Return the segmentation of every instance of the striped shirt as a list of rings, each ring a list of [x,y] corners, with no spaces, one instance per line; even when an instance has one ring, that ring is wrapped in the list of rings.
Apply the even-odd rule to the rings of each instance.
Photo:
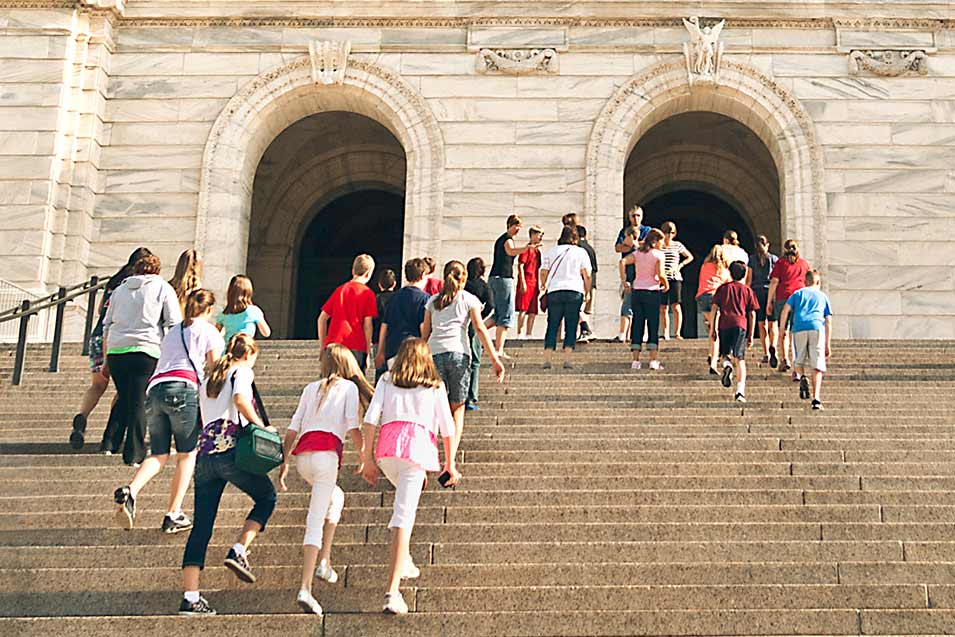
[[[674,241],[668,246],[661,248],[664,254],[664,271],[668,280],[675,281],[683,281],[682,274],[678,267],[681,261],[681,255],[687,251],[683,244],[677,241]]]

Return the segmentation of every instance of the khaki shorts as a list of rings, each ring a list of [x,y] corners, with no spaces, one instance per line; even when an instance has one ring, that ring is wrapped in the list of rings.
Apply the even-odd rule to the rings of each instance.
[[[824,333],[820,330],[809,330],[792,333],[793,345],[796,353],[794,367],[799,368],[809,368],[824,372],[828,369],[825,354],[825,342]]]

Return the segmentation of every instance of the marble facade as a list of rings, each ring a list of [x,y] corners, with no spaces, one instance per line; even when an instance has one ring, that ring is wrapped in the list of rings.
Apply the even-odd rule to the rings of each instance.
[[[598,252],[602,274],[596,321],[602,336],[615,330],[617,304],[612,284],[616,258],[612,247],[628,197],[637,198],[688,182],[726,194],[742,209],[752,231],[799,239],[806,255],[822,272],[838,313],[837,336],[860,338],[955,338],[955,12],[949,2],[902,0],[819,7],[794,0],[707,3],[702,25],[726,24],[719,35],[718,73],[695,79],[687,52],[692,39],[682,20],[696,14],[698,3],[499,1],[229,2],[78,0],[0,0],[0,279],[41,291],[114,269],[140,243],[155,249],[170,268],[181,249],[197,246],[207,262],[207,284],[221,293],[231,273],[256,269],[256,279],[291,280],[303,212],[338,188],[372,181],[404,188],[406,256],[433,254],[440,260],[488,256],[508,214],[517,212],[555,237],[561,213],[578,210]],[[375,121],[389,134],[377,141],[343,125],[340,145],[282,189],[289,195],[263,194],[256,174],[265,151],[284,130],[306,117],[328,112],[348,112]],[[657,148],[628,173],[630,152],[673,117],[690,111],[719,115],[748,128],[754,152],[725,153],[714,137],[689,130],[679,147]],[[288,316],[289,286],[281,283],[267,312]]]

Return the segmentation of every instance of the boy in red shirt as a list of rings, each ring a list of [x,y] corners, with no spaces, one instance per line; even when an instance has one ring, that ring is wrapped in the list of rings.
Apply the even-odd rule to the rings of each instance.
[[[323,306],[317,322],[319,347],[321,352],[332,343],[340,344],[351,350],[364,373],[368,355],[371,350],[373,327],[373,320],[378,316],[376,295],[367,285],[371,278],[375,265],[373,258],[365,253],[354,258],[352,269],[352,279],[336,289]]]
[[[736,360],[738,381],[735,396],[736,402],[746,402],[745,395],[746,370],[745,355],[746,349],[753,344],[756,315],[759,304],[752,289],[743,283],[747,270],[746,263],[735,261],[728,266],[733,281],[721,285],[714,294],[710,314],[710,337],[714,337],[718,328],[719,344],[719,355],[723,360],[722,385],[728,388],[732,386],[733,376],[733,366],[731,359]],[[717,313],[720,319],[717,324]]]

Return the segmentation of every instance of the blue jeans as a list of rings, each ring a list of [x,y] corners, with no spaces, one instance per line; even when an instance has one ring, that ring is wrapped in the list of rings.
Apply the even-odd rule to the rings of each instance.
[[[170,443],[174,438],[177,453],[189,453],[196,448],[200,428],[198,420],[199,410],[199,399],[198,392],[194,386],[183,381],[171,381],[157,384],[147,393],[146,411],[147,423],[150,439],[150,451],[152,455],[166,455],[170,453]]]
[[[476,334],[471,334],[470,338],[471,354],[471,376],[467,394],[467,398],[466,402],[469,404],[477,404],[479,401],[479,373],[483,351],[483,346],[479,338]]]
[[[196,566],[204,568],[206,554],[213,531],[221,498],[226,484],[231,483],[254,500],[254,505],[246,519],[258,523],[264,529],[276,505],[277,495],[272,482],[268,477],[252,474],[238,469],[235,465],[235,449],[222,453],[200,456],[197,461],[194,482],[194,503],[193,526],[185,547],[182,566]]]
[[[567,290],[561,290],[547,293],[547,327],[544,340],[544,349],[556,350],[556,343],[561,321],[564,321],[564,329],[563,348],[575,349],[577,337],[577,328],[580,310],[583,302],[583,293]]]
[[[496,276],[491,276],[488,281],[493,301],[495,325],[499,327],[510,327],[514,325],[515,305],[515,282],[514,278],[507,278]]]
[[[631,298],[633,313],[633,318],[631,326],[631,350],[642,351],[642,342],[645,326],[648,338],[647,345],[647,350],[658,350],[660,319],[660,308],[661,294],[659,290],[633,290]]]

